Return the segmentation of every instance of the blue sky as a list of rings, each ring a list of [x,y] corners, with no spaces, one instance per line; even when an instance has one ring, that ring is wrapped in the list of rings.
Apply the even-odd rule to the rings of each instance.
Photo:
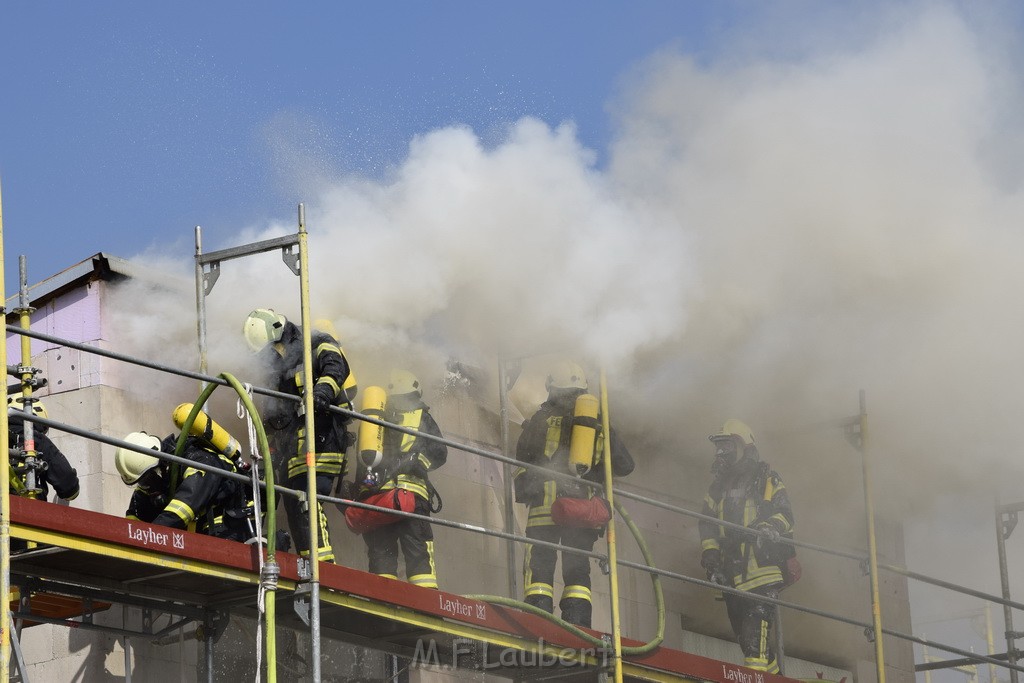
[[[714,39],[739,19],[735,2],[570,2],[220,3],[12,3],[4,3],[0,25],[0,93],[0,156],[6,253],[27,255],[31,283],[101,250],[124,256],[182,239],[188,256],[192,225],[203,224],[208,248],[216,248],[242,225],[293,214],[301,193],[293,183],[281,183],[276,141],[296,146],[334,172],[381,176],[402,159],[412,136],[452,124],[470,125],[485,140],[519,117],[531,114],[553,125],[574,120],[581,140],[601,156],[614,131],[606,107],[623,75],[657,49],[673,46],[700,56],[714,53]]]

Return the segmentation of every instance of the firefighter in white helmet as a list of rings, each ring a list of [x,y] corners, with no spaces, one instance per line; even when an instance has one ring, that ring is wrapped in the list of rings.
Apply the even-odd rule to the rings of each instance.
[[[779,475],[761,460],[750,428],[738,419],[728,419],[719,431],[709,437],[714,446],[713,479],[704,502],[702,514],[756,530],[755,534],[732,529],[704,519],[698,523],[702,546],[701,563],[710,582],[766,597],[777,598],[784,583],[782,566],[793,553],[792,545],[779,541],[783,537],[790,537],[793,529],[793,517],[786,489]],[[771,604],[723,592],[730,623],[749,669],[779,673],[773,638],[775,607]]]
[[[10,490],[17,495],[47,500],[51,485],[59,498],[71,501],[79,495],[80,487],[77,472],[70,464],[67,458],[47,436],[48,427],[39,423],[33,423],[32,434],[36,456],[45,465],[36,470],[36,483],[37,489],[34,493],[26,488],[26,478],[24,470],[24,451],[26,447],[25,420],[25,399],[21,392],[8,395],[8,415],[9,449],[19,452],[19,456],[11,456],[12,475],[10,481]],[[31,396],[30,401],[33,413],[44,418],[48,417],[45,405],[38,399]]]
[[[578,398],[587,392],[588,385],[584,370],[574,362],[562,361],[552,367],[546,379],[548,398],[525,424],[516,449],[517,460],[567,474],[571,472],[569,459],[575,407]],[[529,506],[526,536],[587,551],[591,550],[604,529],[557,524],[552,515],[552,507],[561,497],[591,500],[594,489],[585,485],[570,484],[533,469],[517,468],[514,475],[516,501]],[[562,574],[564,586],[559,604],[562,619],[573,624],[590,627],[592,614],[590,560],[588,556],[562,552]],[[558,551],[549,546],[527,546],[524,564],[525,602],[553,614],[554,607],[554,574]],[[627,476],[634,468],[634,461],[613,428],[610,432],[612,470],[615,477]],[[605,436],[599,427],[590,455],[593,466],[581,477],[587,480],[604,483],[602,462]]]
[[[429,479],[429,473],[443,466],[447,459],[447,446],[443,443],[392,429],[385,429],[381,462],[374,469],[380,476],[370,477],[365,463],[360,462],[356,480],[362,484],[359,496],[363,498],[376,492],[398,489],[411,492],[415,497],[414,513],[426,516],[441,510],[441,500]],[[431,524],[425,520],[399,517],[396,522],[362,534],[367,546],[369,572],[391,578],[398,578],[399,546],[404,557],[406,578],[410,583],[427,588],[438,588],[434,557],[434,538]],[[388,384],[384,420],[422,433],[440,437],[442,433],[422,399],[422,388],[417,377],[407,370],[397,369],[391,372]]]
[[[122,446],[115,451],[115,466],[124,483],[134,488],[125,517],[150,523],[243,542],[255,537],[254,528],[246,517],[252,507],[252,487],[238,480],[219,476],[215,472],[190,467]],[[191,436],[186,439],[181,456],[191,461],[229,472],[240,472],[239,462],[220,453],[210,444],[199,438]],[[123,440],[136,447],[169,454],[175,454],[178,437],[172,434],[162,439],[144,431],[129,433]]]
[[[346,469],[345,451],[352,441],[347,429],[350,418],[331,410],[332,405],[352,410],[357,389],[355,376],[337,339],[327,332],[314,329],[311,333],[315,444],[316,490],[319,495],[330,495],[336,479],[344,477]],[[256,309],[249,314],[243,325],[243,335],[250,350],[261,355],[272,389],[302,397],[304,392],[302,329],[271,309]],[[288,487],[304,491],[307,487],[305,420],[300,403],[273,399],[261,411],[279,477]],[[309,556],[310,548],[308,517],[297,499],[287,495],[284,499],[285,510],[299,554]],[[316,556],[321,561],[332,563],[335,559],[323,506],[318,502],[318,546]]]

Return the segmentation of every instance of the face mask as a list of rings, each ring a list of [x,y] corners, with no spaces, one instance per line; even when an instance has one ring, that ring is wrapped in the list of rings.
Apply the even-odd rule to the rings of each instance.
[[[735,464],[737,457],[737,450],[735,442],[730,439],[721,439],[714,442],[715,448],[715,459],[712,465],[712,472],[715,476],[719,476]]]

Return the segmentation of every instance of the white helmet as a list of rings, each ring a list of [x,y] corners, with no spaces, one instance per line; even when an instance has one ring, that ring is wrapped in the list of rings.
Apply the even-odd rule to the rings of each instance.
[[[570,361],[560,361],[552,367],[546,379],[545,387],[547,391],[558,390],[577,389],[586,390],[588,387],[587,379],[583,370],[578,364]]]
[[[418,379],[414,374],[406,370],[398,369],[393,369],[390,374],[389,383],[387,387],[389,395],[403,395],[413,393],[418,397],[422,397],[422,393]]]
[[[25,405],[23,393],[19,392],[18,393],[8,394],[8,414],[17,413],[24,413],[24,405]],[[32,400],[32,409],[35,414],[44,418],[48,418],[48,413],[43,403],[39,399]]]
[[[282,315],[275,312],[271,309],[255,309],[247,317],[243,326],[243,333],[246,343],[253,352],[258,352],[271,343],[277,342],[281,340],[287,319]]]
[[[125,484],[131,485],[136,483],[145,473],[159,465],[160,460],[153,456],[146,455],[124,447],[119,447],[115,453],[115,466]],[[133,432],[124,437],[124,441],[142,448],[149,448],[159,451],[161,443],[159,438],[144,432]]]
[[[735,418],[729,418],[723,425],[720,431],[708,437],[713,442],[722,439],[735,438],[739,439],[743,446],[752,446],[754,443],[754,438],[751,429],[743,422]]]

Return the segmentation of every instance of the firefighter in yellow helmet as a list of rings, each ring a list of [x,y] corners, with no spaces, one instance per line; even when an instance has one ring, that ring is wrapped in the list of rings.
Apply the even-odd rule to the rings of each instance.
[[[344,476],[346,470],[345,451],[352,440],[346,428],[350,419],[329,409],[333,406],[351,409],[357,390],[355,376],[337,339],[327,332],[314,329],[311,333],[315,444],[313,450],[316,462],[316,490],[319,495],[330,495],[335,480]],[[278,391],[302,397],[304,392],[302,329],[271,309],[256,309],[249,314],[243,325],[243,335],[249,348],[259,355],[269,376],[270,386]],[[305,420],[300,403],[272,399],[261,411],[279,478],[289,487],[304,491],[307,487]],[[299,500],[287,495],[283,501],[290,528],[300,555],[308,556],[310,551],[309,525]],[[323,506],[318,501],[317,508],[319,522],[317,560],[331,562],[335,559]]]
[[[121,446],[115,450],[115,466],[124,483],[134,488],[125,517],[145,522],[243,542],[255,537],[255,528],[247,514],[251,514],[253,493],[251,486],[235,479],[221,476],[211,471],[186,466]],[[205,440],[191,436],[186,439],[181,456],[191,461],[227,472],[240,473],[240,462],[219,453]],[[175,453],[178,437],[172,434],[163,439],[140,430],[129,434],[122,440],[136,447],[169,454]]]
[[[47,500],[51,485],[60,499],[71,500],[78,496],[80,488],[77,472],[70,464],[67,458],[47,436],[48,428],[44,425],[25,420],[26,402],[22,393],[8,394],[8,425],[10,450],[19,452],[18,456],[10,455],[12,470],[10,481],[10,490],[17,495]],[[27,480],[24,453],[27,448],[33,450],[42,466],[35,470],[36,491],[26,489]],[[39,399],[31,397],[29,401],[33,413],[44,418],[49,417],[45,407]],[[32,443],[28,444],[30,433]]]
[[[566,474],[574,473],[570,461],[570,450],[576,401],[589,388],[585,374],[577,363],[562,361],[552,367],[546,380],[548,398],[524,425],[516,449],[516,460]],[[569,483],[546,475],[538,470],[517,468],[514,474],[515,501],[529,506],[526,536],[591,552],[603,529],[555,523],[551,508],[560,497],[590,500],[593,495],[592,487]],[[559,604],[562,620],[589,628],[592,615],[590,560],[588,556],[562,552],[562,574],[564,586]],[[557,551],[549,546],[527,546],[524,562],[525,602],[550,613],[554,610],[554,579]],[[612,474],[618,478],[630,474],[634,468],[632,457],[613,429],[610,429]],[[591,458],[592,466],[582,477],[590,481],[604,482],[602,461],[605,436],[598,427]]]
[[[443,443],[387,428],[384,433],[381,463],[371,469],[360,461],[356,480],[361,483],[360,498],[391,489],[407,490],[415,496],[414,513],[426,516],[440,511],[441,501],[429,479],[429,473],[443,466],[447,459],[447,446]],[[423,519],[400,518],[395,522],[365,533],[363,537],[367,546],[369,572],[398,579],[398,551],[400,546],[404,557],[406,578],[410,583],[427,588],[438,588],[434,557],[434,538],[431,524]],[[406,370],[395,370],[390,373],[384,419],[388,422],[438,437],[443,435],[422,399],[422,389],[416,376]]]
[[[710,582],[775,599],[784,585],[780,562],[792,549],[791,545],[778,542],[781,536],[790,536],[793,528],[793,517],[786,489],[779,475],[761,460],[750,427],[736,419],[728,419],[719,431],[709,437],[714,446],[713,480],[704,501],[703,514],[756,530],[757,534],[747,533],[703,520],[698,523],[702,546],[701,562]],[[773,638],[776,611],[774,605],[729,593],[724,593],[729,621],[750,669],[779,673]]]

